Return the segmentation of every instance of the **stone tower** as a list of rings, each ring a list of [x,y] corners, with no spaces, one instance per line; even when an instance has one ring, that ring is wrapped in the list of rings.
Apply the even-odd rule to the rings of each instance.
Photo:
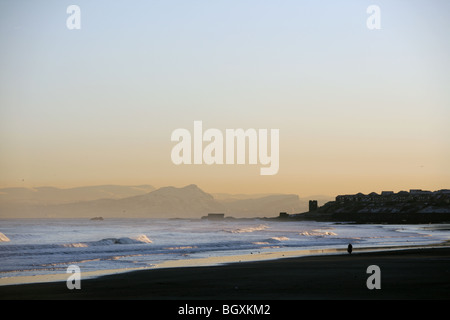
[[[310,200],[309,203],[309,209],[310,213],[312,211],[316,211],[318,207],[318,203],[317,200]]]

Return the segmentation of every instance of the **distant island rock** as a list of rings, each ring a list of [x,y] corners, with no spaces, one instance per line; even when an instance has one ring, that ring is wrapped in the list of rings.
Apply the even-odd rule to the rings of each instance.
[[[98,217],[94,217],[89,220],[93,221],[103,221],[104,219],[104,218],[100,216]]]

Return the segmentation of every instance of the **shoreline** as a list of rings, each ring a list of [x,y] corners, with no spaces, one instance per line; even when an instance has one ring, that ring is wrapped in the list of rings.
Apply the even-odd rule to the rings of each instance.
[[[347,255],[347,248],[333,248],[331,249],[316,249],[290,250],[249,254],[234,255],[210,257],[206,258],[196,258],[173,260],[168,260],[150,267],[145,267],[121,269],[112,269],[82,272],[82,279],[86,280],[93,279],[105,276],[112,276],[124,273],[139,271],[145,271],[172,268],[207,267],[221,266],[236,263],[249,262],[268,261],[282,259],[334,255]],[[63,273],[23,276],[13,276],[0,278],[0,288],[3,286],[36,284],[40,283],[65,282],[70,274]],[[423,245],[409,245],[353,248],[353,255],[372,252],[384,252],[400,250],[421,249],[446,247],[450,248],[450,240],[439,243]]]
[[[294,254],[270,259],[246,260],[239,262],[222,262],[215,265],[205,265],[195,261],[190,265],[181,266],[167,262],[157,267],[96,276],[92,278],[82,278],[80,290],[68,290],[66,286],[67,274],[61,274],[63,278],[57,281],[8,285],[0,286],[0,299],[45,299],[209,299],[410,299],[450,299],[450,247],[447,241],[436,245],[360,249],[356,249],[350,256],[344,249],[322,254],[295,256]],[[366,286],[367,277],[366,268],[374,264],[381,267],[382,290],[368,290]]]

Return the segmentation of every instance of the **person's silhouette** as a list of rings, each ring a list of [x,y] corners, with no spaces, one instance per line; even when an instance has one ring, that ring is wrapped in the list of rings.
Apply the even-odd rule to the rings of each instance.
[[[353,245],[349,244],[347,250],[350,255],[352,252],[352,246]]]

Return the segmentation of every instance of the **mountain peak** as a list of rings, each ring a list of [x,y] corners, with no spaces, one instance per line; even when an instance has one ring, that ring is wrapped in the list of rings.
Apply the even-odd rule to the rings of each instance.
[[[195,184],[191,184],[184,187],[185,188],[197,188],[199,187]]]
[[[182,189],[191,190],[196,190],[204,192],[203,190],[199,188],[196,184],[192,184],[188,185],[182,188]]]

